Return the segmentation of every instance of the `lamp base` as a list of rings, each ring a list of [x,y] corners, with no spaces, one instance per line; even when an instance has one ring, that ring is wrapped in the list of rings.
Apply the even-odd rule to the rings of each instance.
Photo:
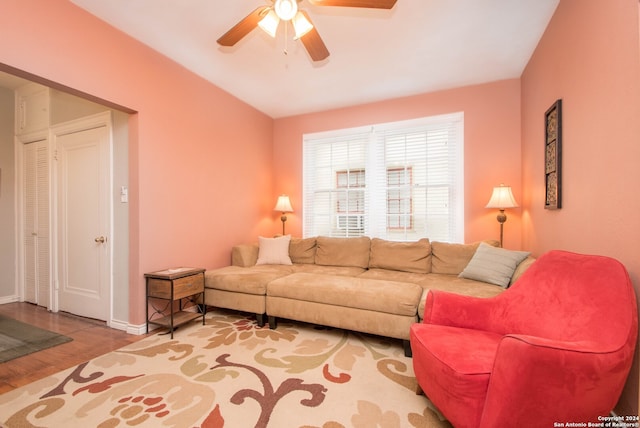
[[[283,213],[281,217],[282,225],[282,235],[285,235],[285,223],[287,220],[287,216]]]
[[[500,248],[504,247],[503,246],[503,226],[507,219],[507,217],[505,213],[504,214],[504,209],[501,209],[499,214],[496,216],[497,220],[500,224]]]

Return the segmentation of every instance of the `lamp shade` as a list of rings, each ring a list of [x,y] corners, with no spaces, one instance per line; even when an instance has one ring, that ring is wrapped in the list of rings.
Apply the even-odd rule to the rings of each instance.
[[[302,12],[298,12],[295,16],[292,21],[295,33],[294,39],[299,39],[310,31],[313,27],[310,21],[306,18]]]
[[[485,208],[494,208],[503,209],[508,208],[519,207],[514,197],[510,186],[505,186],[502,184],[499,186],[493,188],[493,192],[489,201]]]
[[[276,33],[279,23],[280,19],[272,9],[258,22],[259,27],[272,37],[275,37]]]
[[[279,195],[275,208],[274,206],[274,211],[283,212],[281,213],[289,212],[293,212],[293,210],[289,197],[286,195],[281,195],[280,197]]]

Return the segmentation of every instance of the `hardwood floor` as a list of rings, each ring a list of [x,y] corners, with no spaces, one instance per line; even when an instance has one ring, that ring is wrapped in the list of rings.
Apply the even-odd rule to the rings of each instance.
[[[105,322],[85,318],[61,312],[53,313],[42,307],[27,303],[10,303],[0,305],[0,314],[45,329],[65,335],[72,338],[70,342],[5,362],[0,364],[0,394],[7,392],[70,367],[75,366],[83,362],[142,339],[146,335],[135,335],[107,327]]]

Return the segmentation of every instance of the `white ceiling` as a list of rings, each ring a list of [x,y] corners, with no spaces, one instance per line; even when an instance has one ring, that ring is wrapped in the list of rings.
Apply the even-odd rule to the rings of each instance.
[[[299,7],[307,11],[331,53],[329,58],[319,63],[312,63],[300,42],[293,41],[291,29],[286,40],[282,23],[274,40],[257,28],[232,48],[221,48],[215,41],[231,27],[257,7],[271,3],[266,0],[72,0],[75,4],[179,63],[273,118],[313,112],[467,85],[520,77],[560,0],[399,0],[392,10],[382,10],[320,6],[302,0]]]

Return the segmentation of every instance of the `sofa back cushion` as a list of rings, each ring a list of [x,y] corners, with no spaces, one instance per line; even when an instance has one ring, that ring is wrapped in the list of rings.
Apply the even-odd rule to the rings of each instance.
[[[316,244],[316,237],[311,238],[292,238],[289,245],[289,256],[294,264],[315,264]]]
[[[255,244],[241,244],[233,246],[232,249],[231,263],[233,266],[246,267],[250,267],[255,265],[258,259],[259,247],[257,243]]]
[[[534,257],[530,255],[518,265],[514,273],[511,278],[510,285],[516,282],[519,278],[536,260]]]
[[[371,239],[371,247],[369,263],[368,267],[415,273],[429,273],[431,270],[431,246],[429,240],[425,238],[415,242],[397,242],[389,241],[377,238]]]
[[[370,242],[370,238],[366,237],[348,238],[322,237],[320,235],[316,240],[317,245],[315,259],[315,264],[329,266],[349,266],[367,268],[369,264]]]
[[[459,275],[461,273],[473,257],[480,243],[464,244],[447,243],[435,241],[431,242],[432,254],[432,273]],[[496,241],[483,241],[493,246],[497,246],[500,244]]]

